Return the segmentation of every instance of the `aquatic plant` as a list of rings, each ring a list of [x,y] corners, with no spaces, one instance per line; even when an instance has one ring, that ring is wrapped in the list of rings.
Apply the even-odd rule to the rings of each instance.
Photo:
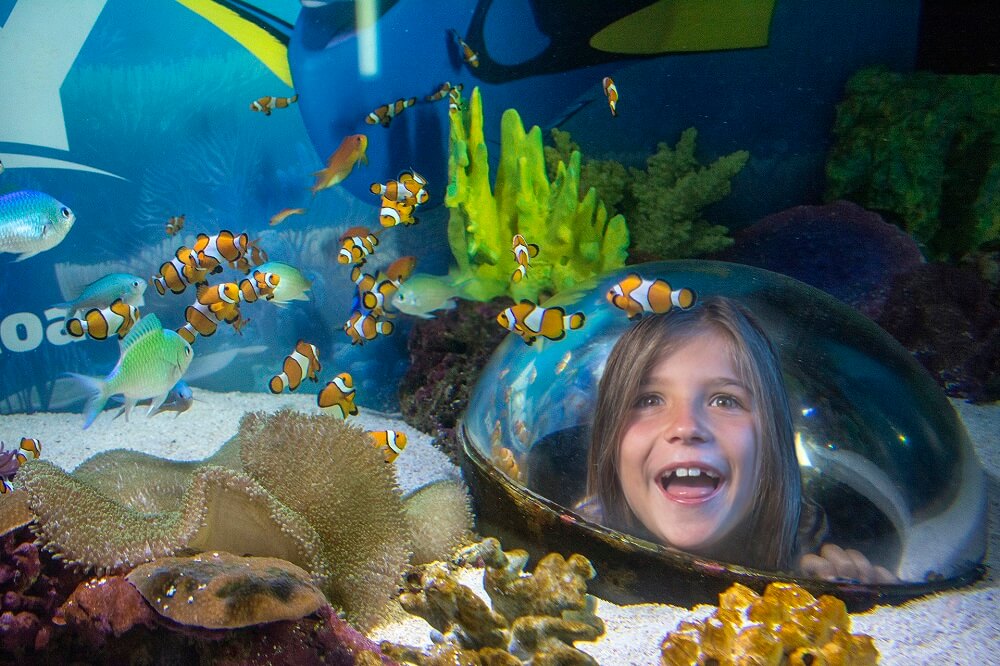
[[[363,626],[373,623],[396,590],[397,579],[408,562],[411,538],[402,500],[392,470],[370,444],[365,432],[332,417],[303,415],[286,410],[269,415],[254,412],[243,417],[238,434],[213,457],[199,462],[173,462],[131,451],[114,451],[96,455],[71,474],[43,460],[28,461],[15,478],[15,485],[27,491],[29,507],[35,518],[33,528],[44,547],[68,564],[103,572],[122,572],[159,557],[210,550],[284,559],[307,570],[332,603],[344,609],[351,620]],[[326,466],[318,461],[337,461]]]
[[[484,588],[492,603],[492,608],[469,588],[458,583],[447,564],[435,562],[407,577],[408,588],[400,597],[400,603],[407,611],[423,618],[443,636],[428,650],[382,642],[381,649],[387,655],[403,662],[424,665],[444,663],[480,663],[521,665],[524,658],[534,664],[597,664],[596,660],[573,646],[574,641],[592,641],[604,634],[604,622],[595,614],[596,599],[587,593],[587,581],[597,575],[586,557],[574,553],[568,560],[557,553],[551,553],[540,560],[531,575],[525,575],[524,568],[529,556],[522,550],[503,551],[495,538],[489,538],[462,551],[456,558],[458,562],[485,565]]]
[[[769,585],[762,596],[738,583],[719,595],[719,607],[704,621],[682,621],[677,629],[667,634],[661,645],[661,663],[665,666],[711,663],[854,664],[862,666],[877,664],[879,655],[872,636],[852,634],[850,617],[843,602],[832,596],[824,595],[817,599],[796,584],[776,582]]]
[[[413,538],[413,552],[411,561],[415,564],[422,564],[448,558],[455,549],[471,541],[473,519],[468,492],[462,482],[445,480],[428,484],[416,490],[407,497],[405,504],[407,519]]]
[[[749,158],[749,152],[740,150],[720,157],[710,164],[702,165],[695,157],[697,130],[692,127],[684,131],[674,148],[659,142],[657,152],[646,159],[646,169],[626,168],[616,160],[585,159],[580,170],[580,189],[594,188],[608,208],[609,214],[620,213],[625,217],[631,239],[630,259],[633,263],[658,259],[677,259],[699,256],[726,248],[733,243],[725,226],[711,224],[703,218],[701,210],[731,193],[731,179],[739,173]],[[551,177],[559,163],[581,150],[567,132],[552,129],[553,146],[545,147],[547,169]]]
[[[580,196],[580,155],[574,152],[558,169],[552,181],[546,176],[541,131],[537,126],[526,131],[515,109],[506,109],[501,120],[501,150],[495,183],[491,188],[486,141],[483,132],[482,100],[477,87],[468,101],[466,110],[451,113],[449,178],[444,204],[449,208],[448,241],[457,265],[450,273],[450,281],[461,287],[463,297],[484,301],[506,294],[517,300],[525,298],[537,301],[542,294],[551,294],[624,264],[629,235],[622,216],[610,216],[592,188]],[[522,234],[527,241],[542,248],[523,281],[512,283],[511,276],[516,266],[511,250],[513,234]]]
[[[827,200],[847,199],[886,215],[924,245],[929,256],[941,260],[956,260],[971,252],[1000,240],[1000,77],[945,75],[922,72],[901,74],[877,67],[860,70],[848,81],[843,102],[839,103],[833,132],[835,139],[827,160]]]

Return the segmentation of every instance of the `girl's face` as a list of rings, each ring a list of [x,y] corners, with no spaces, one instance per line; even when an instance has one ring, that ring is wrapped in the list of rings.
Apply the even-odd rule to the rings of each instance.
[[[640,522],[663,543],[693,553],[710,554],[748,514],[752,504],[758,449],[750,390],[739,380],[730,358],[730,343],[722,334],[712,331],[689,339],[669,355],[659,360],[642,384],[636,401],[631,407],[618,454],[618,474],[627,503]]]

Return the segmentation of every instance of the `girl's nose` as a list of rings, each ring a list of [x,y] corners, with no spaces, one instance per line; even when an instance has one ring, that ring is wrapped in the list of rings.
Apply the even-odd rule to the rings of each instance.
[[[697,405],[687,404],[676,404],[671,411],[665,429],[665,435],[669,441],[684,444],[693,444],[703,442],[708,439],[708,431],[704,419],[704,415]]]

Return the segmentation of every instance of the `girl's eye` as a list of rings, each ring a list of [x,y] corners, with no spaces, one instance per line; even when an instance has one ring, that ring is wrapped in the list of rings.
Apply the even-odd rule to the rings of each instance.
[[[660,397],[654,394],[643,394],[637,398],[634,404],[634,408],[644,408],[654,406],[660,403]]]
[[[720,407],[724,409],[736,409],[744,407],[738,399],[731,395],[725,394],[718,394],[720,395],[713,396],[710,401],[709,405]]]

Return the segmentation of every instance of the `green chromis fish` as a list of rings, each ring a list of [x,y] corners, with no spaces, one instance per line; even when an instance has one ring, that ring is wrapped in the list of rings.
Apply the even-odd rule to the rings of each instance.
[[[138,307],[144,305],[143,295],[147,285],[144,279],[135,275],[124,273],[110,273],[86,286],[77,298],[67,302],[57,304],[52,307],[67,309],[67,318],[77,317],[80,313],[93,308],[104,308],[120,298],[126,305]]]
[[[399,311],[412,316],[428,319],[434,317],[431,312],[439,310],[449,310],[456,307],[455,298],[460,297],[463,293],[459,286],[453,285],[447,278],[423,274],[416,274],[404,281],[391,299],[391,306]]]
[[[110,373],[103,379],[74,374],[70,374],[89,389],[92,394],[84,409],[85,420],[84,430],[92,424],[111,396],[122,393],[126,420],[132,408],[141,400],[152,398],[148,414],[154,413],[163,403],[189,366],[193,356],[192,348],[179,334],[171,330],[164,330],[157,316],[152,314],[141,318],[121,342],[120,358]]]
[[[275,261],[269,261],[255,267],[255,271],[269,272],[279,276],[280,280],[274,291],[274,297],[270,302],[284,308],[288,302],[296,300],[308,301],[309,299],[305,292],[309,291],[312,285],[311,281],[304,277],[298,269],[286,263]]]
[[[70,230],[76,219],[75,214],[67,207],[49,195],[44,193],[32,190],[22,190],[0,196],[0,252],[20,253],[16,261],[21,261],[58,245]]]

